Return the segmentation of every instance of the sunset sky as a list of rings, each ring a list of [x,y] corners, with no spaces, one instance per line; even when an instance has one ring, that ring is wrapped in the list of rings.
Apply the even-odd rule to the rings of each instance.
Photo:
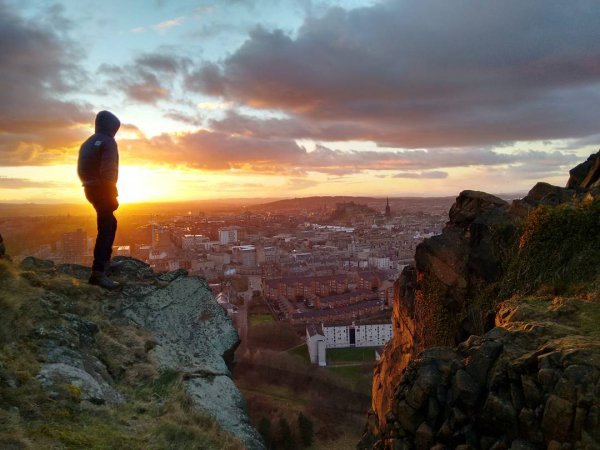
[[[0,202],[84,202],[75,166],[80,143],[92,132],[95,113],[105,108],[116,114],[123,124],[117,136],[121,160],[120,190],[122,202],[184,200],[232,197],[296,197],[314,195],[430,196],[453,195],[466,188],[498,193],[524,192],[539,180],[565,185],[568,170],[600,147],[600,7],[597,1],[515,0],[481,2],[477,0],[336,0],[235,0],[213,1],[142,0],[66,1],[0,0]]]

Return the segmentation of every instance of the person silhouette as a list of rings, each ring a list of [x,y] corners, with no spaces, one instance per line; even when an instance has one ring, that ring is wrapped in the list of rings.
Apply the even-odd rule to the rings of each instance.
[[[113,290],[119,287],[119,283],[109,278],[107,274],[110,264],[113,244],[117,228],[117,221],[113,213],[120,206],[117,199],[118,195],[116,184],[118,179],[119,161],[118,147],[115,138],[121,124],[118,118],[109,111],[100,111],[95,117],[95,133],[88,138],[80,147],[78,159],[78,175],[83,185],[86,198],[94,207],[97,217],[97,235],[94,250],[94,258],[89,283]]]

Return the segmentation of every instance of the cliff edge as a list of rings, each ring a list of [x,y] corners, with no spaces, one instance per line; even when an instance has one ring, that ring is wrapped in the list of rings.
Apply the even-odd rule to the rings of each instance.
[[[125,257],[112,276],[124,284],[122,291],[108,292],[86,284],[89,268],[73,265],[56,266],[51,262],[29,257],[18,268],[8,261],[0,261],[0,439],[1,448],[193,448],[264,449],[262,438],[249,423],[243,398],[232,381],[230,367],[239,338],[224,310],[215,301],[205,280],[189,276],[182,270],[155,275],[144,262]]]
[[[523,199],[510,203],[484,192],[463,190],[450,210],[449,220],[441,234],[425,240],[417,247],[414,266],[406,267],[396,283],[393,316],[394,335],[374,372],[372,406],[364,436],[358,447],[364,449],[459,448],[463,449],[600,448],[600,337],[598,325],[600,317],[600,155],[600,151],[570,171],[570,178],[565,188],[538,182]]]

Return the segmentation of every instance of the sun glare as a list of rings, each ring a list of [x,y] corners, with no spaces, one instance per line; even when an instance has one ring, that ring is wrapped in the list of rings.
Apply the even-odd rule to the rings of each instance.
[[[170,176],[158,170],[148,168],[133,166],[123,166],[120,170],[118,183],[119,197],[120,203],[132,203],[139,202],[169,200],[177,197],[177,188],[176,177]]]

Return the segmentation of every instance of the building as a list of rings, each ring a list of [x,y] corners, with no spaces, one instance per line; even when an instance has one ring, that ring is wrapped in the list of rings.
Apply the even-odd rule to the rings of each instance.
[[[207,243],[211,240],[209,238],[203,235],[197,234],[199,235],[193,235],[187,234],[182,237],[181,241],[182,249],[186,250],[195,249],[202,247],[203,248],[205,243]]]
[[[391,322],[377,323],[379,322],[371,323],[367,321],[354,323],[350,325],[340,325],[324,326],[323,329],[325,338],[326,348],[363,347],[376,347],[385,345],[392,338],[392,326]]]
[[[259,245],[261,246],[257,246],[257,264],[262,265],[265,263],[274,263],[278,262],[278,254],[277,247],[273,246],[265,246]]]
[[[236,246],[232,247],[232,261],[240,264],[245,267],[257,267],[257,256],[256,249],[254,245],[244,245],[240,246]]]
[[[83,229],[79,229],[73,232],[64,233],[61,238],[63,257],[64,261],[68,263],[81,263],[86,255],[87,253],[87,234]]]
[[[238,311],[237,307],[233,304],[230,293],[226,291],[219,293],[216,297],[217,302],[226,312],[229,317],[233,317]]]
[[[306,327],[306,341],[311,363],[316,364],[322,367],[326,366],[326,350],[324,333],[322,324],[319,325],[315,324],[311,324]]]
[[[164,249],[169,247],[172,245],[170,235],[170,231],[168,227],[160,225],[156,223],[151,223],[151,243],[153,249]]]
[[[123,246],[114,246],[113,249],[113,256],[123,256],[130,257],[131,255],[131,246],[127,245]]]
[[[311,362],[320,366],[326,366],[326,349],[331,348],[366,347],[376,347],[381,353],[381,349],[392,337],[392,326],[391,322],[373,322],[364,321],[360,322],[353,322],[349,325],[345,324],[334,324],[328,325],[322,324],[309,324],[306,328],[306,338],[307,346]]]
[[[238,232],[238,227],[227,227],[218,229],[219,237],[219,242],[224,245],[235,243],[239,241]]]

